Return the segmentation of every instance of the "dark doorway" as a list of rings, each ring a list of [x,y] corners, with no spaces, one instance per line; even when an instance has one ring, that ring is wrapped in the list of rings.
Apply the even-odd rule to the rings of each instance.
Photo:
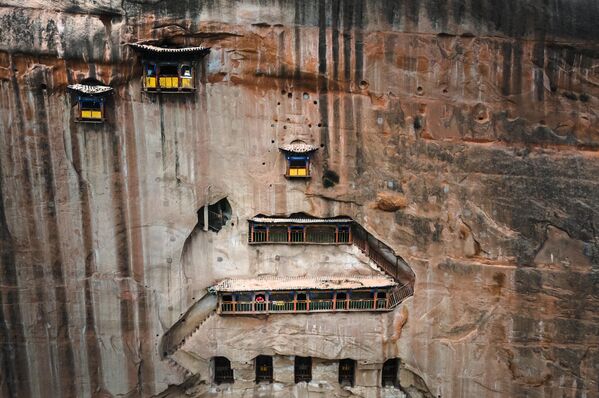
[[[256,358],[256,383],[264,382],[273,383],[273,361],[272,356],[261,355]]]
[[[355,382],[355,360],[349,359],[342,359],[339,364],[339,384],[343,386],[353,386]]]
[[[399,361],[397,358],[387,360],[383,365],[382,372],[382,386],[397,386],[398,382],[397,375],[398,371]]]
[[[294,368],[295,376],[295,383],[304,382],[308,382],[312,380],[311,370],[312,366],[312,361],[311,357],[301,357],[295,356],[295,364]]]
[[[234,379],[233,370],[230,362],[227,358],[223,357],[213,357],[214,367],[214,381],[216,384],[229,383],[234,383]]]

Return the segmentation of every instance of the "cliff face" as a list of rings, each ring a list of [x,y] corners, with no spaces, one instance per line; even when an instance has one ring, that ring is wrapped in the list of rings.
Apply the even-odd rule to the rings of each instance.
[[[546,1],[489,0],[323,1],[67,1],[49,2],[25,0],[0,2],[0,395],[9,397],[152,396],[187,378],[160,357],[161,338],[219,277],[310,272],[310,263],[335,270],[336,252],[302,254],[298,249],[262,252],[247,246],[247,219],[255,215],[304,212],[317,216],[349,215],[405,258],[416,274],[415,296],[390,315],[368,314],[340,319],[344,332],[333,331],[334,318],[321,315],[273,319],[263,339],[258,331],[237,342],[242,325],[231,318],[212,317],[190,345],[201,358],[225,352],[244,363],[265,349],[280,355],[313,355],[325,361],[348,356],[333,345],[355,337],[353,355],[368,363],[396,356],[422,379],[434,397],[599,396],[599,234],[599,114],[599,3],[594,0]],[[209,46],[212,52],[198,63],[199,89],[194,95],[149,95],[141,92],[139,55],[123,44],[136,41]],[[91,76],[115,88],[104,125],[75,123],[74,103],[65,86]],[[297,139],[319,146],[309,182],[284,179],[284,158],[277,148]],[[197,229],[198,209],[225,197],[230,203],[233,217],[218,234]],[[290,346],[278,337],[287,327],[294,330]],[[328,336],[320,347],[312,332],[317,327]],[[302,257],[306,263],[295,270],[289,259]],[[366,332],[364,338],[352,323],[359,320]],[[266,329],[257,319],[247,328]]]

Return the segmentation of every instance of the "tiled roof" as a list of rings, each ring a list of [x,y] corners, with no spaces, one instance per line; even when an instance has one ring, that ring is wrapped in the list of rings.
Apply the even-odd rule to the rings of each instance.
[[[209,52],[210,48],[202,46],[189,47],[175,48],[168,48],[136,43],[129,43],[128,45],[139,51],[145,52],[165,54],[178,54],[182,55],[203,54]]]
[[[337,276],[333,277],[316,277],[312,278],[300,277],[261,277],[249,279],[226,279],[208,289],[215,292],[236,292],[259,291],[278,291],[301,290],[330,290],[353,289],[366,289],[378,287],[388,287],[395,286],[397,283],[390,278],[385,276]]]
[[[79,92],[85,94],[104,94],[113,91],[113,88],[108,86],[98,85],[73,84],[66,87],[71,90]]]
[[[258,216],[248,220],[257,223],[268,223],[272,224],[281,223],[313,224],[339,223],[349,223],[354,221],[350,218],[280,218],[262,217]]]
[[[318,147],[310,144],[308,144],[301,142],[292,142],[294,143],[287,144],[279,147],[279,149],[287,152],[298,153],[306,153],[315,151],[319,149]]]

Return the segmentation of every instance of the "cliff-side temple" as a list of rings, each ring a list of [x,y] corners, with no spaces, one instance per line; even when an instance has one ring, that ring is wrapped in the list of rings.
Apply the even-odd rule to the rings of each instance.
[[[252,383],[279,384],[287,378],[284,354],[294,358],[293,383],[321,382],[322,372],[327,372],[324,363],[334,363],[338,368],[334,389],[352,388],[370,394],[380,387],[388,386],[400,394],[398,358],[388,362],[385,358],[366,367],[361,366],[365,358],[336,335],[329,337],[339,349],[355,356],[351,358],[328,357],[322,352],[299,349],[294,353],[293,345],[274,353],[267,333],[259,343],[260,353],[251,360],[256,378],[248,380],[248,366],[240,364],[238,357],[229,355],[231,351],[243,350],[245,345],[257,343],[252,337],[243,333],[233,340],[225,333],[213,334],[214,330],[232,322],[239,328],[251,328],[259,318],[267,329],[272,328],[272,333],[285,330],[290,316],[310,316],[315,323],[325,316],[346,315],[342,322],[349,323],[369,321],[379,325],[376,313],[389,313],[414,293],[414,274],[405,261],[349,217],[317,218],[300,212],[289,217],[281,217],[260,215],[248,219],[248,235],[246,244],[251,252],[259,252],[268,248],[276,258],[287,253],[290,246],[302,251],[291,259],[288,268],[301,272],[306,271],[307,275],[288,276],[282,269],[272,274],[267,272],[268,261],[256,263],[255,277],[238,277],[232,273],[208,288],[208,292],[164,335],[161,345],[163,359],[189,376],[194,375],[224,391],[241,391],[251,387]],[[323,268],[320,263],[310,261],[326,250],[331,257],[331,264]],[[371,328],[365,327],[362,334],[351,337],[367,348]],[[211,334],[217,346],[207,347]],[[308,344],[302,337],[295,344]],[[309,261],[302,265],[300,256]],[[282,337],[273,335],[274,340]],[[279,320],[270,317],[284,317]]]
[[[259,398],[599,398],[599,0],[5,0],[0,2],[0,398]]]

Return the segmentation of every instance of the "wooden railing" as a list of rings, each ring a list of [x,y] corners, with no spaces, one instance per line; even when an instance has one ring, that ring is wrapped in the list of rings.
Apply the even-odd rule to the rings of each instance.
[[[352,234],[348,225],[337,226],[333,225],[287,225],[257,226],[250,226],[250,233],[249,244],[256,244],[280,243],[291,244],[348,244],[352,243]]]
[[[231,301],[221,302],[219,310],[220,314],[241,314],[246,313],[250,314],[263,313],[291,313],[351,311],[387,311],[393,308],[406,298],[412,294],[412,288],[408,285],[401,285],[389,289],[385,297],[365,299],[345,299],[339,300],[331,299],[275,301]]]
[[[383,248],[380,242],[377,245],[381,247],[374,247],[369,243],[365,232],[359,233],[354,232],[353,240],[352,243],[356,246],[374,262],[378,266],[386,273],[399,282],[400,271],[398,258],[395,259],[395,264],[391,262],[384,256],[380,252]]]
[[[389,293],[389,297],[388,308],[393,308],[399,304],[405,299],[413,295],[413,287],[409,284],[395,286]]]

